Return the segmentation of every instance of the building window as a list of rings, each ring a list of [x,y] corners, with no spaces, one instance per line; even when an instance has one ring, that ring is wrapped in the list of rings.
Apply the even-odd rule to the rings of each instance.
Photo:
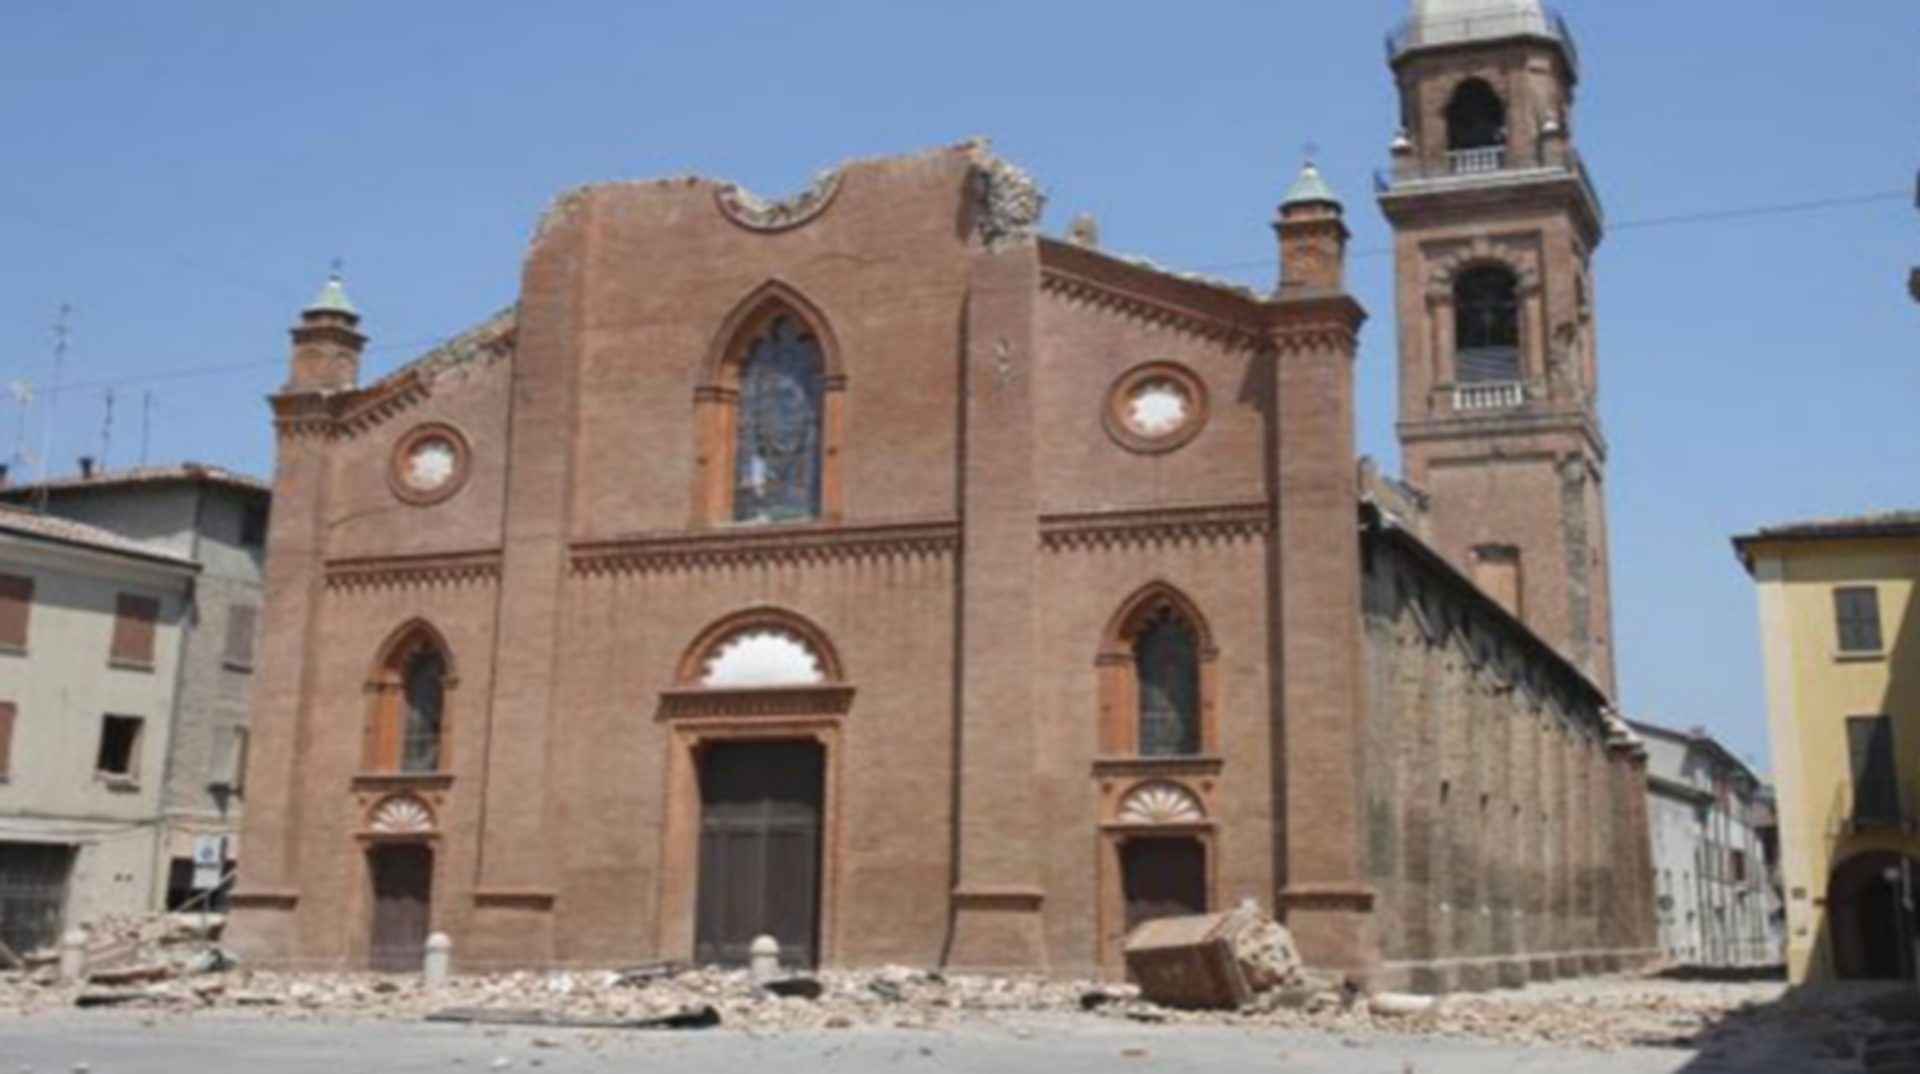
[[[836,346],[820,312],[789,287],[771,282],[746,299],[723,325],[710,352],[703,381],[695,391],[697,442],[695,476],[696,521],[710,525],[795,523],[838,518],[840,498],[838,468],[846,380],[838,363]]]
[[[1887,716],[1849,717],[1847,727],[1854,794],[1852,820],[1857,823],[1880,823],[1901,819],[1900,796],[1895,759],[1892,722]]]
[[[1454,287],[1455,341],[1455,382],[1465,384],[1514,382],[1521,380],[1518,281],[1512,272],[1502,266],[1484,265],[1461,273]]]
[[[11,751],[17,710],[14,702],[0,702],[0,781],[4,781],[11,775]]]
[[[1454,93],[1446,109],[1448,148],[1453,151],[1503,147],[1507,144],[1507,129],[1504,103],[1491,85],[1482,79],[1474,78],[1462,82]]]
[[[253,669],[258,610],[254,605],[229,605],[223,659],[223,663],[230,669],[246,671]]]
[[[160,607],[158,599],[128,594],[120,594],[117,599],[115,619],[110,652],[110,663],[117,666],[151,670],[154,663],[155,629]]]
[[[404,683],[405,708],[404,735],[401,770],[412,773],[428,773],[438,771],[444,700],[445,662],[437,650],[425,649],[414,655],[406,667]]]
[[[1882,651],[1883,645],[1877,590],[1873,587],[1841,587],[1834,591],[1839,652],[1846,654],[1876,654]]]
[[[1135,664],[1138,687],[1139,753],[1143,756],[1184,756],[1200,752],[1198,644],[1191,627],[1178,616],[1169,604],[1157,608],[1136,639]]]
[[[428,506],[449,499],[463,487],[471,469],[472,450],[465,435],[453,426],[439,422],[431,422],[412,429],[400,436],[393,446],[388,463],[388,481],[393,493],[404,502],[417,506]]]
[[[705,629],[683,657],[676,677],[681,688],[721,691],[823,686],[843,681],[838,658],[825,634],[819,628],[799,616],[779,608],[762,607],[735,614]]]
[[[269,517],[269,505],[265,502],[252,502],[244,505],[242,509],[239,540],[242,546],[248,548],[264,548],[267,540]]]
[[[144,721],[140,717],[108,715],[103,718],[96,760],[96,774],[109,780],[126,781],[137,779],[139,772],[139,750]]]
[[[1190,602],[1171,588],[1155,584],[1128,601],[1109,628],[1098,662],[1100,668],[1102,717],[1101,746],[1105,755],[1150,758],[1186,757],[1204,754],[1214,749],[1213,708],[1215,652],[1204,624]]]
[[[421,622],[403,629],[387,647],[369,689],[376,699],[369,724],[365,764],[370,771],[383,773],[432,774],[447,770],[448,697],[455,682],[448,653],[436,632]]]
[[[223,788],[235,794],[243,794],[249,738],[248,729],[240,727],[225,727],[217,730],[215,738],[214,765],[210,785]]]
[[[740,374],[738,422],[734,458],[735,482],[733,518],[735,522],[788,522],[814,519],[820,514],[823,432],[824,359],[818,344],[792,317],[775,317],[765,335],[752,342]]]
[[[0,575],[0,652],[25,653],[28,643],[28,634],[35,583],[29,576]]]

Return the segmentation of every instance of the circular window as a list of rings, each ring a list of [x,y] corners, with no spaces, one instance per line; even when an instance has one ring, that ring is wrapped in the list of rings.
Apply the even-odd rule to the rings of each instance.
[[[417,504],[436,503],[453,495],[463,483],[467,474],[469,450],[463,436],[451,426],[435,424],[415,428],[402,437],[395,446],[390,467],[390,481],[396,494],[405,501]]]
[[[1200,379],[1187,368],[1165,361],[1139,366],[1122,376],[1113,388],[1106,410],[1106,426],[1115,439],[1132,450],[1157,453],[1174,450],[1190,441],[1205,425],[1207,405],[1205,388]]]

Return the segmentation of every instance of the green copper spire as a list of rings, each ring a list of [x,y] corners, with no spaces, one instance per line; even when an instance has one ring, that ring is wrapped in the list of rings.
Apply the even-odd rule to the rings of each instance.
[[[337,270],[330,274],[327,282],[303,312],[310,313],[338,313],[356,317],[359,315],[345,292],[340,273]]]
[[[1324,180],[1315,163],[1310,159],[1305,162],[1298,178],[1287,193],[1282,203],[1282,208],[1310,204],[1324,204],[1339,208],[1343,207],[1341,202]]]

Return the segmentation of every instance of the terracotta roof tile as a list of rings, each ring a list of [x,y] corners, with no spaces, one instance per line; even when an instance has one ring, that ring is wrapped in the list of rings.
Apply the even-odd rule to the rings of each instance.
[[[96,472],[89,476],[71,475],[29,484],[10,485],[0,491],[0,498],[18,500],[38,489],[53,491],[115,487],[129,485],[205,482],[250,491],[271,492],[271,484],[260,478],[212,465],[194,462],[183,462],[169,465],[141,467]]]
[[[1773,539],[1835,539],[1869,537],[1893,537],[1920,536],[1920,511],[1900,510],[1856,516],[1785,523],[1761,528],[1756,533],[1735,539],[1737,544]]]
[[[158,546],[134,540],[92,525],[60,517],[35,513],[17,507],[0,505],[0,533],[9,533],[197,569],[193,561]]]

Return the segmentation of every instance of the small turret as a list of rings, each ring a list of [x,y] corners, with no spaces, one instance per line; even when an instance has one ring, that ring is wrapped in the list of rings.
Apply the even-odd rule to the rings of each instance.
[[[340,274],[336,271],[300,315],[299,323],[290,331],[293,341],[290,375],[284,391],[288,393],[323,392],[350,389],[357,385],[359,363],[367,338],[358,329],[360,317],[346,294]]]
[[[1327,184],[1313,161],[1309,159],[1281,204],[1274,226],[1280,242],[1281,268],[1279,290],[1283,295],[1304,292],[1338,292],[1344,289],[1344,266],[1350,232],[1344,223],[1343,205]]]

